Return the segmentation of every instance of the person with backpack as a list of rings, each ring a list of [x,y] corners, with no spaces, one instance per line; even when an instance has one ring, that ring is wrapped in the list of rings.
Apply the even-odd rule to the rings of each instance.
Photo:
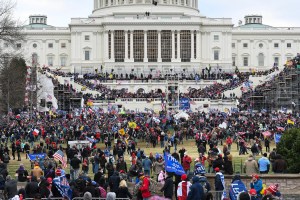
[[[16,172],[16,173],[18,177],[18,182],[25,182],[27,181],[28,171],[25,169],[23,164],[20,164],[19,168]]]
[[[8,162],[9,164],[10,158],[7,152],[5,152],[3,156],[3,164],[4,162],[7,166]]]

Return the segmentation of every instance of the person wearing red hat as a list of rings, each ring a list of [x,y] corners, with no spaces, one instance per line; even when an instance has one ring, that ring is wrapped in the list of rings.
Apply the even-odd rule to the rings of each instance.
[[[278,190],[279,185],[277,184],[273,185],[270,185],[265,191],[264,198],[266,197],[270,197],[270,199],[273,199],[275,197],[280,197],[281,195],[281,194]]]
[[[261,179],[260,179],[259,175],[255,174],[254,175],[253,173],[252,178],[250,185],[251,189],[254,189],[256,191],[258,198],[261,198],[261,194],[260,193],[263,188],[263,184]]]
[[[214,169],[216,173],[215,180],[215,191],[217,192],[216,195],[216,199],[218,200],[222,199],[223,194],[225,187],[225,181],[224,176],[218,167],[217,167]]]
[[[150,182],[149,178],[142,173],[141,172],[138,176],[138,177],[142,183],[141,187],[139,189],[141,192],[143,199],[144,200],[149,200],[150,196],[151,198],[150,186]]]
[[[187,175],[185,174],[184,173],[181,177],[181,181],[182,180],[178,185],[177,192],[177,196],[178,200],[186,200],[192,184],[188,181],[187,180]]]

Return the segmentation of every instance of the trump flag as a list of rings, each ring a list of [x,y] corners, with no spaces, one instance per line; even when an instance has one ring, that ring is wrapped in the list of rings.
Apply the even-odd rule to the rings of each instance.
[[[185,174],[185,172],[182,166],[174,157],[170,155],[166,155],[165,158],[165,170],[168,172],[173,172],[177,175],[181,175]]]

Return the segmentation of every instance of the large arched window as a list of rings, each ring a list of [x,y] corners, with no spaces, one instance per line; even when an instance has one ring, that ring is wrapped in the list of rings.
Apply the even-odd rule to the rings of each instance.
[[[264,54],[263,53],[259,53],[258,56],[258,66],[264,66]]]

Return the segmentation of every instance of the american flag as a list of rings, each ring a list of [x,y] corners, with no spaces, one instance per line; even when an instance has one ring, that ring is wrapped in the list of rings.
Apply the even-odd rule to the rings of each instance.
[[[60,150],[58,150],[54,155],[53,153],[53,157],[59,160],[62,164],[62,168],[66,168],[67,167],[67,163],[64,157],[64,153]]]

